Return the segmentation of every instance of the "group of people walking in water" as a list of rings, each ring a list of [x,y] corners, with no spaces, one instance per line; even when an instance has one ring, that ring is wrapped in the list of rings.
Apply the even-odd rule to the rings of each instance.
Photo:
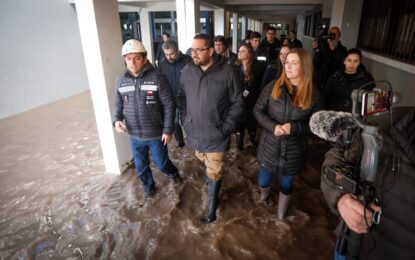
[[[351,107],[350,95],[352,90],[373,79],[360,64],[362,56],[358,49],[346,50],[339,41],[340,32],[336,26],[330,30],[336,36],[327,42],[314,44],[315,52],[314,57],[304,48],[293,30],[290,34],[290,39],[282,44],[275,36],[276,29],[270,26],[266,31],[266,38],[261,41],[261,35],[257,32],[250,32],[249,37],[239,45],[237,54],[232,53],[227,47],[225,36],[212,37],[202,34],[195,35],[189,52],[191,56],[181,53],[173,40],[166,40],[162,46],[165,58],[159,61],[156,69],[147,59],[147,53],[142,43],[136,40],[128,40],[121,49],[126,63],[126,71],[116,82],[114,125],[118,133],[129,132],[133,155],[137,173],[144,186],[145,197],[151,197],[156,189],[149,163],[149,149],[153,160],[160,170],[177,183],[181,181],[178,170],[169,159],[167,146],[174,132],[178,147],[186,145],[194,149],[196,157],[205,164],[208,181],[208,204],[206,216],[203,221],[207,223],[215,221],[218,198],[224,170],[225,153],[230,147],[231,135],[235,132],[237,149],[241,152],[244,148],[245,129],[251,143],[257,147],[258,171],[258,182],[261,193],[260,199],[265,202],[269,197],[273,179],[279,179],[278,219],[283,219],[287,211],[295,175],[299,174],[304,164],[309,130],[308,123],[312,113],[326,105],[331,109],[350,111]],[[330,75],[325,78],[319,76],[320,82],[312,81],[316,72]],[[183,137],[182,126],[186,134],[186,143]],[[341,68],[331,73],[326,71]]]
[[[369,91],[374,88],[373,78],[361,63],[362,52],[355,48],[347,50],[340,42],[341,33],[338,27],[330,27],[329,34],[312,43],[313,53],[309,53],[296,38],[296,31],[291,31],[288,39],[281,41],[275,38],[276,28],[270,27],[265,30],[266,37],[262,40],[259,32],[251,32],[239,45],[237,55],[228,49],[225,37],[219,36],[212,38],[204,34],[196,34],[186,55],[180,51],[176,42],[168,39],[161,46],[164,56],[158,60],[157,69],[147,60],[147,53],[142,43],[134,39],[126,41],[121,52],[126,64],[126,71],[117,79],[115,89],[115,105],[113,123],[117,133],[128,133],[137,174],[143,185],[145,198],[154,196],[156,190],[149,159],[150,152],[155,165],[175,183],[180,184],[183,180],[177,168],[169,159],[167,146],[174,134],[178,147],[187,146],[194,149],[196,158],[204,164],[207,178],[208,194],[206,214],[200,220],[207,224],[215,221],[224,170],[225,154],[230,148],[232,133],[236,136],[237,151],[244,151],[244,139],[247,132],[249,141],[257,149],[258,181],[261,202],[268,200],[274,179],[278,180],[279,195],[276,213],[279,220],[285,217],[293,189],[294,176],[300,174],[305,162],[310,118],[313,113],[322,109],[351,112],[352,107],[351,92],[363,86]]]

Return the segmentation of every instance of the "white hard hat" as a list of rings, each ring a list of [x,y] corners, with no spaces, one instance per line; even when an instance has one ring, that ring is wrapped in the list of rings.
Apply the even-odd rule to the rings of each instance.
[[[146,51],[142,43],[142,42],[139,41],[135,39],[130,39],[125,42],[122,48],[122,56],[123,56],[130,53],[146,53]]]

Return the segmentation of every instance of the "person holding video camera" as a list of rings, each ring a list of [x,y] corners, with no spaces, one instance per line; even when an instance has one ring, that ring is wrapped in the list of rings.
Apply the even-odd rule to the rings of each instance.
[[[383,143],[379,155],[379,162],[373,184],[378,203],[371,203],[366,209],[360,200],[339,188],[325,174],[321,174],[321,188],[331,211],[343,219],[348,228],[358,234],[364,234],[358,253],[360,257],[352,259],[415,259],[415,191],[415,130],[415,107],[399,107],[393,109],[394,119],[394,126],[388,129],[382,125],[387,125],[388,118],[383,115],[373,118],[380,127]],[[326,166],[336,166],[356,165],[362,151],[361,142],[362,136],[359,131],[355,131],[350,145],[346,145],[347,142],[339,142],[328,151],[323,166],[323,172]],[[336,249],[334,259],[351,259],[344,255],[340,255]],[[345,128],[334,123],[331,128]],[[373,215],[377,216],[377,224],[372,220]]]
[[[347,49],[342,44],[340,40],[341,34],[341,30],[336,26],[330,27],[329,34],[323,32],[320,36],[318,40],[312,43],[312,47],[314,50],[313,61],[314,73],[313,77],[314,79],[314,83],[318,89],[322,90],[325,83],[331,74],[340,69],[342,66],[344,59],[347,55]]]
[[[344,60],[342,68],[332,74],[327,81],[324,88],[323,93],[325,104],[327,110],[350,112],[352,111],[352,103],[351,94],[354,89],[358,89],[367,83],[375,81],[374,80],[373,76],[365,70],[364,66],[361,64],[362,54],[360,50],[356,48],[354,48],[347,51],[347,54]],[[364,87],[365,90],[372,90],[375,84],[370,84]]]

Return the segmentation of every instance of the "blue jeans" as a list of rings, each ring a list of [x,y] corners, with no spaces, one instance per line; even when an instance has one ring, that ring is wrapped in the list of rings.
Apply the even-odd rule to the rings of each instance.
[[[153,161],[160,171],[164,173],[172,179],[177,177],[178,170],[169,159],[167,146],[164,145],[160,139],[152,140],[142,141],[130,136],[131,146],[135,165],[138,175],[142,181],[146,190],[150,191],[154,189],[154,181],[152,176],[152,172],[150,167],[149,150],[151,153]]]
[[[279,173],[279,186],[280,192],[281,192],[286,195],[290,195],[292,191],[294,179],[294,176],[289,175],[285,175],[281,173]],[[263,167],[260,167],[258,175],[258,181],[259,185],[261,188],[265,188],[269,187],[272,183],[273,177],[274,177],[274,173],[268,170]]]

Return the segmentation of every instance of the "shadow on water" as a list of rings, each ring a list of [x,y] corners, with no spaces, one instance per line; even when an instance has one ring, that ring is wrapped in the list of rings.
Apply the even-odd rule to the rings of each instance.
[[[0,173],[0,259],[332,259],[334,236],[332,232],[337,220],[328,210],[319,187],[319,169],[322,158],[324,145],[317,140],[310,140],[311,150],[310,159],[302,175],[296,178],[294,192],[286,219],[280,221],[276,219],[277,186],[273,187],[272,198],[266,203],[259,203],[259,191],[256,180],[257,166],[254,147],[248,144],[244,152],[238,153],[233,144],[227,158],[225,175],[221,192],[217,221],[209,225],[201,224],[200,219],[205,212],[207,187],[202,167],[189,148],[178,149],[174,144],[169,145],[171,159],[175,163],[184,179],[182,184],[176,186],[164,175],[157,170],[153,171],[157,187],[156,197],[146,200],[143,196],[143,190],[132,167],[120,176],[103,173],[104,169],[89,93],[85,93],[11,118],[0,121],[1,168]]]

